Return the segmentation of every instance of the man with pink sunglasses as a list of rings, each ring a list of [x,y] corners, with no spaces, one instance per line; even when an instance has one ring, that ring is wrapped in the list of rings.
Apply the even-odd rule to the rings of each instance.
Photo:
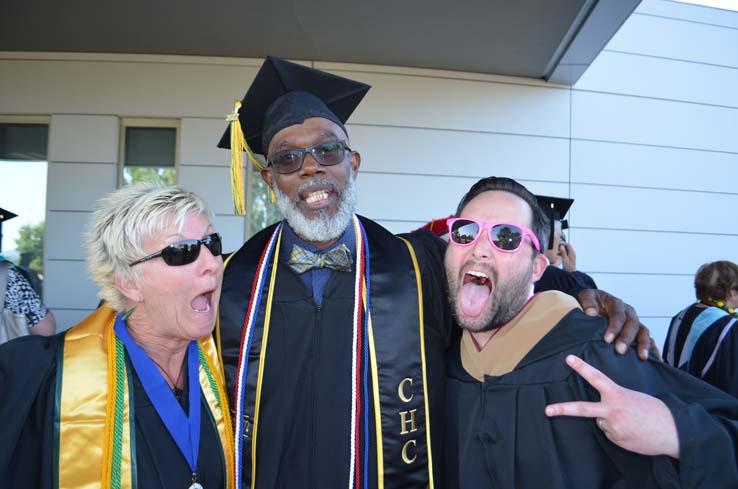
[[[548,265],[539,245],[547,242],[548,221],[532,193],[513,179],[490,177],[478,181],[462,199],[455,218],[448,220],[449,244],[445,257],[449,302],[463,333],[447,354],[446,487],[461,488],[493,487],[497,488],[692,487],[737,487],[738,400],[656,359],[642,362],[632,348],[621,358],[602,339],[606,321],[585,315],[571,296],[554,290],[533,295],[533,285]]]

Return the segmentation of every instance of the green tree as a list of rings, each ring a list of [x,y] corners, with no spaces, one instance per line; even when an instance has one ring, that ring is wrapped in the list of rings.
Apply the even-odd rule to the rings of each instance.
[[[19,237],[15,240],[16,248],[20,254],[20,265],[25,267],[41,275],[43,270],[44,233],[45,225],[43,221],[37,224],[24,224],[19,229]]]
[[[271,194],[269,188],[260,175],[258,171],[254,170],[251,174],[251,186],[252,192],[251,213],[250,236],[270,225],[280,220],[282,216],[276,204],[271,201]]]
[[[123,182],[124,186],[129,186],[135,183],[144,182],[161,183],[165,185],[174,185],[176,178],[175,169],[172,167],[125,166],[123,170]]]

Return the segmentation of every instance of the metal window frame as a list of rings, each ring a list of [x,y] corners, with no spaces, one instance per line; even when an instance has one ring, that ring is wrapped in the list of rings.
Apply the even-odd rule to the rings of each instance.
[[[180,157],[179,153],[180,147],[180,142],[181,124],[179,119],[163,118],[141,118],[121,117],[119,127],[119,145],[117,171],[117,188],[121,188],[123,184],[123,171],[125,166],[125,154],[126,132],[126,128],[171,128],[175,129],[175,146],[174,159],[175,183],[179,184],[180,178]]]

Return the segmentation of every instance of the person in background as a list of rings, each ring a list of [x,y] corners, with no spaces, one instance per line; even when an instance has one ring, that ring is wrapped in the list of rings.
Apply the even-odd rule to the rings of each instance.
[[[22,337],[0,346],[0,417],[4,431],[0,441],[0,480],[3,487],[46,489],[64,487],[233,488],[232,430],[222,372],[212,336],[222,279],[221,239],[212,226],[212,215],[198,196],[181,188],[139,184],[117,190],[102,199],[92,217],[86,240],[86,262],[106,304],[69,330],[50,337]]]
[[[696,376],[738,398],[738,265],[734,262],[722,260],[705,264],[700,267],[695,275],[694,284],[697,302],[680,311],[671,321],[663,349],[665,361]]]
[[[533,294],[533,284],[547,266],[540,242],[546,243],[546,218],[528,189],[511,179],[491,177],[476,182],[459,204],[456,218],[448,220],[450,238],[445,260],[449,301],[464,335],[450,349],[447,359],[447,399],[446,426],[447,488],[558,489],[682,487],[738,488],[738,400],[658,360],[639,361],[632,349],[620,358],[602,339],[604,319],[586,316],[572,297],[556,290]],[[594,419],[555,417],[562,415],[586,416]],[[573,375],[567,364],[583,375]]]
[[[451,215],[444,218],[437,219],[433,219],[422,226],[412,231],[413,232],[427,231],[432,233],[448,243],[448,231],[447,220],[455,216]]]
[[[45,306],[32,286],[15,265],[0,256],[0,274],[6,274],[6,287],[3,308],[24,317],[30,335],[50,336],[54,334],[56,329],[56,322],[52,312]]]
[[[245,150],[274,194],[284,220],[256,234],[226,261],[219,319],[220,342],[235,419],[237,486],[264,489],[291,487],[386,489],[440,487],[443,453],[444,353],[453,330],[444,296],[443,259],[445,243],[430,233],[418,232],[399,238],[369,219],[356,215],[356,180],[362,158],[349,141],[345,123],[368,89],[368,85],[277,58],[267,57],[218,146],[232,149],[233,176],[241,175],[239,160]],[[595,310],[608,311],[618,332],[628,310],[622,303],[599,291],[584,291],[579,297]],[[637,319],[624,328],[617,345],[631,342],[637,328]],[[646,329],[639,330],[639,349],[648,348]],[[263,163],[251,152],[267,157]]]
[[[51,311],[46,307],[30,282],[26,277],[23,270],[0,255],[0,283],[5,282],[5,292],[3,304],[4,309],[24,318],[25,326],[29,328],[29,334],[34,335],[48,336],[55,333],[56,325],[55,319]],[[18,215],[0,208],[0,240],[2,236],[2,223]]]
[[[535,292],[542,292],[548,290],[558,290],[575,297],[578,292],[583,289],[597,289],[596,285],[593,279],[586,274],[576,270],[576,255],[572,246],[566,242],[563,231],[568,228],[568,221],[564,219],[574,201],[573,199],[536,195],[538,204],[549,219],[548,243],[543,244],[545,251],[544,255],[549,260],[549,265],[540,279],[535,285]]]

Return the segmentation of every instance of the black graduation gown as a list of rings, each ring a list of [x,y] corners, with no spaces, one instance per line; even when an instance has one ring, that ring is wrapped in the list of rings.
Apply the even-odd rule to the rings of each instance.
[[[586,288],[597,289],[597,286],[593,278],[581,271],[577,270],[573,272],[570,272],[575,278],[581,284]]]
[[[736,449],[738,438],[738,403],[734,398],[658,360],[640,361],[632,348],[625,356],[618,356],[612,346],[602,341],[605,319],[587,317],[578,309],[569,313],[529,352],[512,372],[501,376],[490,376],[482,383],[471,377],[462,367],[458,344],[448,354],[447,411],[447,488],[564,488],[568,489],[677,487],[692,488],[738,488],[738,477]],[[597,427],[593,419],[566,417],[548,418],[543,410],[550,403],[580,400],[597,401],[600,395],[564,363],[567,354],[576,354],[623,386],[651,394],[663,400],[671,410],[678,428],[681,450],[679,463],[667,457],[647,457],[628,452],[612,444]]]
[[[278,267],[262,386],[257,437],[256,489],[269,489],[303,487],[320,489],[341,488],[348,484],[350,428],[352,314],[354,303],[353,272],[333,272],[325,287],[322,305],[318,307],[301,279],[281,260]],[[406,236],[414,245],[422,276],[425,318],[425,340],[433,457],[437,481],[443,463],[442,420],[444,377],[444,356],[449,340],[451,325],[442,285],[445,279],[443,264],[444,243],[429,232]],[[276,226],[271,226],[250,239],[235,255],[226,267],[219,314],[222,339],[222,353],[230,401],[233,407],[241,335],[251,290],[251,281],[266,241]],[[371,275],[371,310],[393,311],[417,306],[417,297],[405,303],[381,292],[391,289],[394,278],[391,272],[378,277]],[[361,218],[368,237],[372,270],[378,270],[380,260],[388,260],[396,238],[372,221]],[[370,401],[369,472],[368,488],[377,487],[373,405]],[[248,488],[251,480],[250,437],[244,442],[243,475],[244,485]],[[258,356],[252,347],[249,378],[258,365]],[[407,327],[417,336],[417,325],[397,323],[398,335]],[[402,481],[403,474],[385,472],[385,477]],[[248,400],[255,397],[254,384],[248,384]],[[262,339],[256,332],[252,341],[259,345]],[[263,307],[258,321],[263,324]]]
[[[738,322],[735,317],[727,314],[714,321],[702,334],[695,345],[689,360],[682,369],[738,398]],[[672,319],[663,350],[663,357],[671,364],[676,367],[694,321],[706,309],[695,304],[687,308],[681,321],[677,321],[678,316]],[[670,345],[669,339],[674,332],[676,336],[674,346]],[[678,328],[676,332],[672,330]]]
[[[65,332],[50,337],[26,336],[0,346],[0,417],[2,429],[0,436],[0,488],[55,488],[54,471],[54,411],[57,369],[57,352],[64,339]],[[189,465],[159,417],[144,390],[137,375],[132,371],[134,390],[135,446],[138,488],[178,489],[187,488],[192,483]],[[201,484],[208,489],[225,487],[223,454],[216,428],[205,399],[201,396],[202,403],[201,432],[198,466],[198,477]],[[182,401],[187,408],[187,391]]]
[[[577,273],[582,272],[568,272],[550,264],[545,270],[539,281],[535,283],[534,292],[537,293],[552,290],[558,290],[574,297],[583,289],[588,288],[597,288],[590,286],[594,284],[590,277],[591,284],[585,283]]]

